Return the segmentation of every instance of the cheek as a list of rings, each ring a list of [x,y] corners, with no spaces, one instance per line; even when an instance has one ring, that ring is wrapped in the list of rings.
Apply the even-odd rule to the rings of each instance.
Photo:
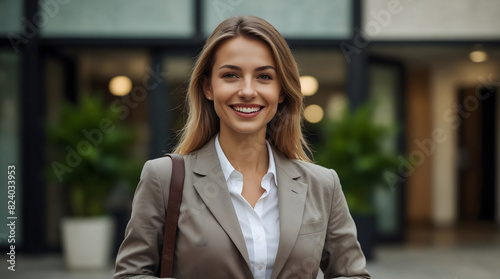
[[[214,102],[214,108],[216,113],[220,118],[221,111],[222,113],[222,108],[224,105],[225,104],[220,102],[222,101],[218,101]]]
[[[214,94],[221,100],[222,99],[226,99],[230,97],[235,91],[236,85],[233,83],[224,83],[220,82],[216,84],[213,87]]]
[[[269,89],[266,95],[268,96],[268,102],[274,106],[277,106],[281,100],[280,97],[280,87],[276,86],[277,87],[269,88]]]

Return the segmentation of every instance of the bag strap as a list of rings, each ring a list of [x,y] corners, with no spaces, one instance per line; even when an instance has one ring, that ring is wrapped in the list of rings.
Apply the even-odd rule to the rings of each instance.
[[[178,154],[165,154],[172,159],[172,170],[170,187],[166,215],[164,237],[161,260],[160,275],[162,278],[171,277],[173,270],[173,265],[175,249],[175,244],[178,221],[182,196],[185,172],[184,160],[182,156]]]

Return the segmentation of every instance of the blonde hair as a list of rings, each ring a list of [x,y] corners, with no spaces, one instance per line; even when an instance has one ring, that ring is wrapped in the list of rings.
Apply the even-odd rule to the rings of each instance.
[[[219,45],[229,39],[241,36],[251,39],[255,39],[265,42],[270,48],[276,63],[276,68],[281,84],[281,89],[285,97],[284,101],[278,105],[277,112],[273,119],[268,123],[266,135],[267,140],[288,158],[311,162],[305,151],[311,152],[302,132],[303,96],[301,92],[298,69],[294,58],[285,40],[273,26],[263,19],[253,16],[231,17],[220,23],[207,40],[195,64],[190,80],[186,100],[188,107],[188,117],[186,125],[180,132],[180,140],[173,153],[187,154],[198,150],[210,140],[219,130],[220,120],[216,113],[212,102],[206,99],[203,90],[204,80],[210,77],[215,58],[215,54]]]

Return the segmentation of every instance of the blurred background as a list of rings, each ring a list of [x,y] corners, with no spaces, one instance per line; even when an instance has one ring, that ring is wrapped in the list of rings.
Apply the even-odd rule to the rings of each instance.
[[[185,119],[183,102],[192,65],[206,38],[221,21],[233,15],[256,15],[272,23],[288,41],[298,64],[305,101],[305,129],[318,163],[337,169],[358,227],[360,241],[369,260],[368,268],[376,278],[497,278],[500,268],[497,263],[500,256],[500,99],[497,95],[500,84],[500,2],[495,0],[418,0],[315,0],[311,1],[175,0],[166,1],[96,0],[0,0],[0,160],[1,164],[0,221],[6,224],[15,220],[15,230],[0,224],[0,245],[2,252],[0,272],[14,278],[32,275],[38,278],[110,278],[115,255],[130,214],[130,203],[144,162],[170,151],[175,142],[175,131],[182,127]],[[15,272],[9,271],[12,249],[10,239],[15,239]],[[88,250],[95,262],[83,263],[84,250]],[[100,259],[89,243],[105,249]],[[84,242],[91,234],[105,238]],[[72,243],[81,243],[83,247],[70,248]],[[15,174],[8,173],[9,166],[15,166]],[[83,233],[73,241],[68,236]],[[73,248],[77,256],[68,256]]]

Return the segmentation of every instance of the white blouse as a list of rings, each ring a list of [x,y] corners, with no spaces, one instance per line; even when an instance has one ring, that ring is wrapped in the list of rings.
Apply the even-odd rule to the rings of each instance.
[[[220,164],[227,183],[233,205],[237,215],[245,241],[251,265],[253,275],[257,279],[270,279],[277,252],[280,234],[279,225],[278,194],[275,162],[270,144],[266,141],[269,157],[269,166],[268,171],[261,181],[261,186],[265,191],[257,202],[254,208],[249,204],[241,194],[243,187],[243,176],[230,164],[221,147],[219,141],[219,135],[216,136],[215,145]]]

